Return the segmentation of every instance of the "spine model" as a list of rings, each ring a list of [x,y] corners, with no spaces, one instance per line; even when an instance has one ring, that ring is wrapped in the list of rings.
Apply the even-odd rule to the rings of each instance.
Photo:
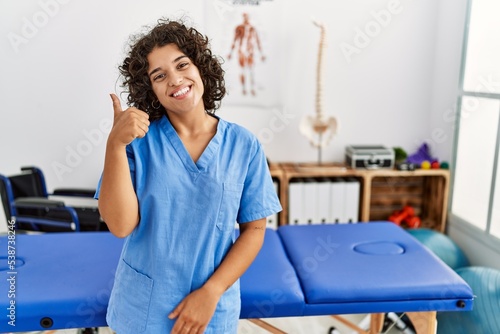
[[[323,24],[313,20],[313,23],[320,28],[320,37],[316,73],[316,86],[315,105],[316,113],[314,115],[306,115],[303,119],[300,125],[300,132],[309,139],[310,142],[313,147],[318,148],[318,162],[320,165],[322,160],[321,153],[322,148],[326,147],[337,131],[337,121],[335,117],[331,116],[326,116],[323,110],[323,74],[324,52],[326,44],[326,30]]]
[[[317,64],[316,75],[316,112],[319,119],[322,119],[324,114],[323,115],[322,103],[323,103],[322,99],[323,91],[322,92],[323,84],[322,79],[323,65],[323,59],[326,35],[325,28],[323,24],[313,21],[314,24],[320,28],[320,40],[319,44]]]

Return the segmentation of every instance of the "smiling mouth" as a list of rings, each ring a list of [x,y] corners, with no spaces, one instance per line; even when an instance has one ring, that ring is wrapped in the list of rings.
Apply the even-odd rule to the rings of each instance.
[[[186,86],[188,87],[185,87],[177,91],[172,94],[173,97],[180,97],[186,94],[190,91],[191,87],[190,86]]]

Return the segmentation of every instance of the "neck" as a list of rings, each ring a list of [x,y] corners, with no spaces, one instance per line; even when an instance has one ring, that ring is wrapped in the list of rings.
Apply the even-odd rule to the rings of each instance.
[[[194,114],[185,115],[181,115],[173,113],[169,113],[167,110],[167,115],[172,125],[176,131],[180,136],[196,136],[200,134],[204,134],[208,132],[213,133],[216,128],[216,125],[218,121],[217,119],[204,111],[201,113],[198,112]]]

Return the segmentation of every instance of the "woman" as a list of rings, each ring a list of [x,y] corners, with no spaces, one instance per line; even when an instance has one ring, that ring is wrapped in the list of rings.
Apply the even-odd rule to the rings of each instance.
[[[128,94],[129,109],[122,110],[118,98],[111,94],[114,111],[114,124],[107,141],[104,169],[97,193],[101,215],[112,233],[119,237],[126,237],[109,304],[107,318],[109,326],[119,334],[132,333],[236,333],[240,309],[239,278],[249,266],[262,246],[267,217],[281,210],[261,145],[251,133],[239,126],[222,120],[214,114],[225,94],[223,71],[218,60],[210,51],[207,37],[179,22],[161,19],[153,29],[133,41],[130,51],[120,68]],[[235,222],[239,222],[240,236],[233,242]]]

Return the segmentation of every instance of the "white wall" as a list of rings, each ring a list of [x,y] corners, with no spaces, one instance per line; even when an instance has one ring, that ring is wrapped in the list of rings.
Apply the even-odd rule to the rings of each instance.
[[[35,165],[41,167],[46,175],[49,191],[59,187],[95,187],[103,164],[105,140],[112,120],[112,111],[109,93],[119,92],[117,65],[122,61],[125,44],[129,35],[139,30],[143,25],[153,23],[161,16],[166,15],[177,17],[186,14],[196,23],[203,20],[203,6],[200,0],[168,1],[156,0],[140,1],[118,1],[46,0],[28,1],[2,0],[0,4],[0,37],[2,73],[0,77],[2,100],[0,131],[1,135],[0,150],[2,157],[0,164],[0,173],[9,175],[18,172],[21,165]]]
[[[342,161],[345,146],[349,144],[382,144],[389,147],[401,146],[411,153],[439,126],[450,139],[452,128],[441,124],[443,108],[455,102],[463,24],[463,0],[420,0],[324,1],[274,0],[282,6],[282,12],[276,19],[283,43],[280,85],[280,111],[290,115],[288,123],[264,143],[267,155],[273,161],[315,161],[316,152],[299,132],[299,123],[304,115],[314,113],[315,91],[315,71],[319,32],[310,20],[311,15],[327,26],[324,84],[324,111],[337,117],[340,123],[339,133],[323,154],[326,161]],[[201,30],[206,22],[207,6],[215,6],[223,0],[195,0],[173,1],[169,0],[125,1],[40,0],[32,1],[2,0],[0,4],[0,57],[2,70],[0,81],[2,102],[0,126],[1,173],[9,175],[17,172],[22,165],[37,165],[44,170],[50,190],[59,187],[71,186],[94,187],[102,167],[105,139],[112,113],[109,92],[119,91],[116,66],[122,60],[124,44],[129,34],[163,15],[178,16],[185,12]],[[225,106],[219,115],[244,125],[258,135],[269,125],[276,112],[269,109]],[[452,140],[436,143],[436,151],[441,159],[450,160]],[[347,58],[340,49],[347,44],[358,48],[358,52]],[[378,25],[380,29],[363,41],[360,32]],[[17,46],[11,41],[13,34],[25,39]],[[35,23],[41,26],[36,31],[26,28]]]
[[[439,157],[446,157],[446,161],[451,161],[451,156],[453,148],[455,125],[458,117],[456,107],[459,85],[459,80],[464,32],[467,0],[462,0],[458,1],[454,0],[439,0],[438,16],[439,18],[436,33],[436,37],[432,83],[430,115],[430,131],[427,140],[433,149],[433,152]]]

